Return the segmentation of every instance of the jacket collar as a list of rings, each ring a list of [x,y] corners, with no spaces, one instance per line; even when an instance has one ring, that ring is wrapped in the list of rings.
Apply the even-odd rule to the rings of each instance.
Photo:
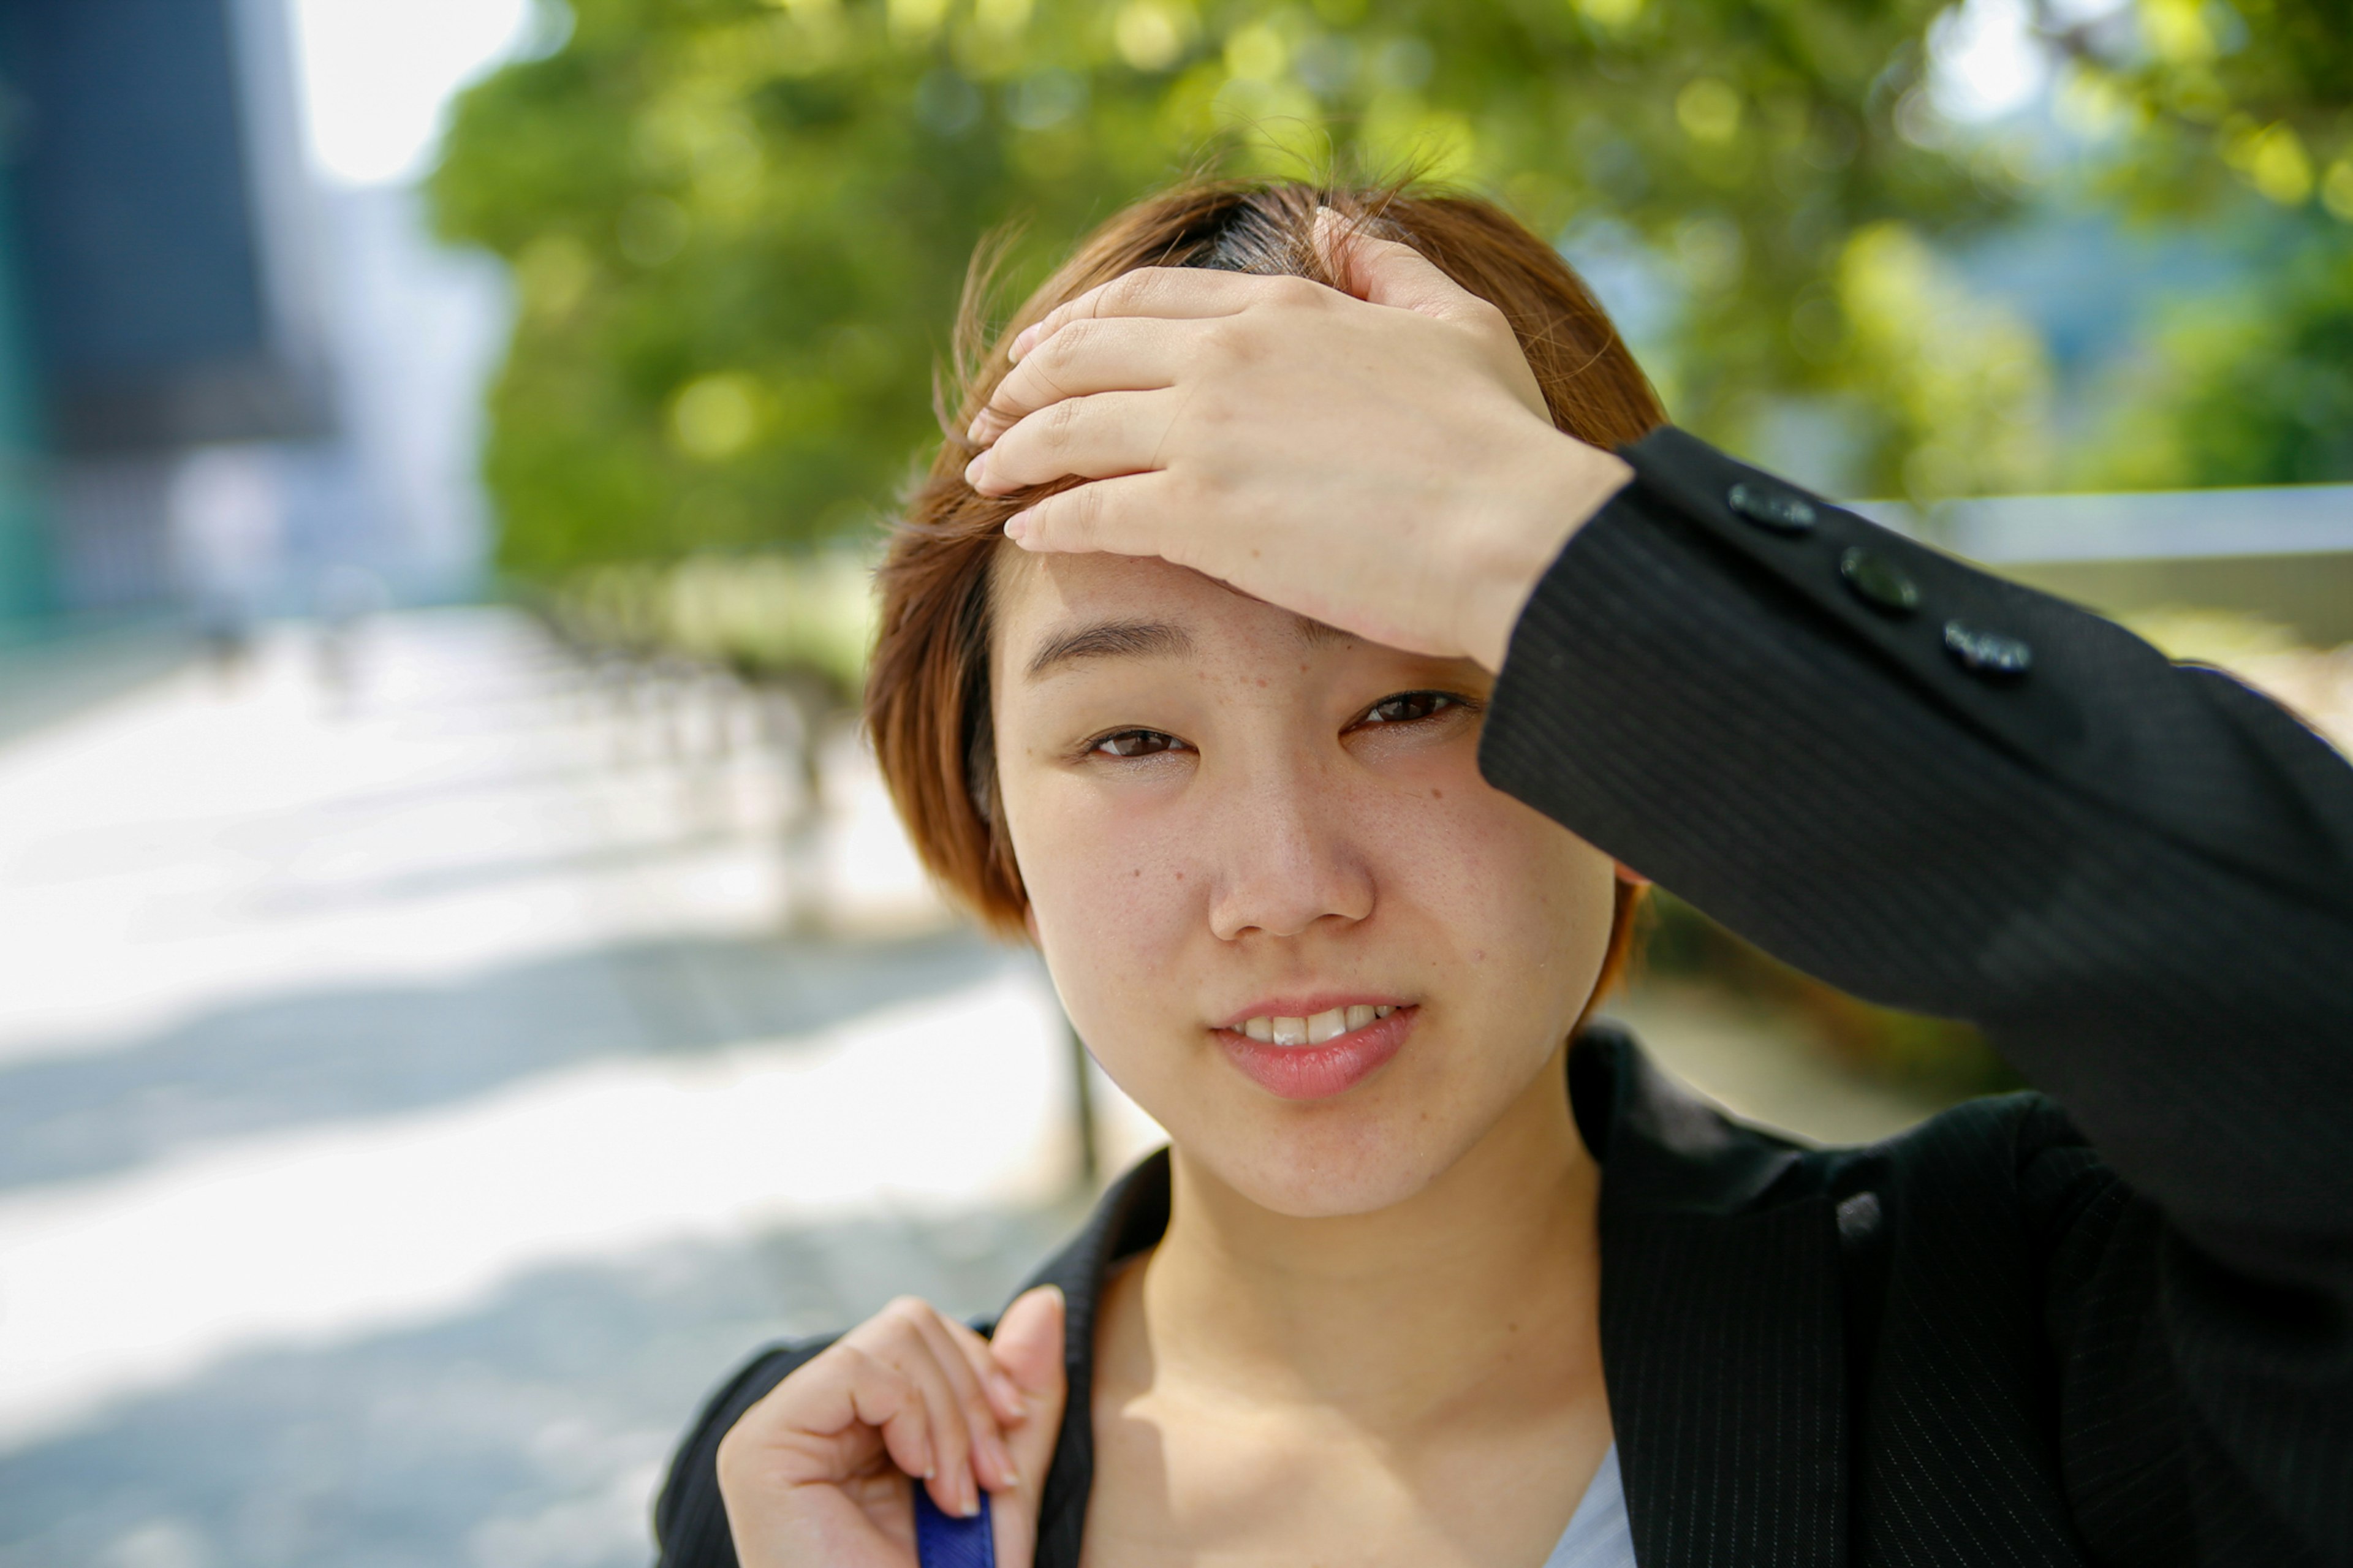
[[[1796,1146],[1732,1121],[1659,1072],[1625,1031],[1605,1021],[1587,1028],[1570,1053],[1568,1074],[1579,1131],[1604,1167],[1599,1219],[1603,1273],[1600,1310],[1604,1365],[1636,1553],[1644,1568],[1682,1568],[1704,1562],[1833,1568],[1844,1559],[1846,1410],[1836,1214]],[[1052,1282],[1066,1295],[1068,1401],[1041,1503],[1037,1568],[1078,1568],[1092,1471],[1092,1377],[1096,1314],[1103,1284],[1115,1263],[1155,1244],[1166,1231],[1171,1201],[1167,1153],[1162,1150],[1137,1165],[1106,1191],[1078,1237],[1022,1287]]]
[[[1581,1129],[1603,1166],[1600,1215],[1602,1354],[1636,1553],[1643,1568],[1737,1563],[1747,1568],[1834,1568],[1844,1561],[1847,1504],[1846,1369],[1837,1212],[1820,1184],[1820,1165],[1788,1142],[1735,1122],[1662,1074],[1626,1035],[1591,1030],[1572,1055],[1569,1074]]]

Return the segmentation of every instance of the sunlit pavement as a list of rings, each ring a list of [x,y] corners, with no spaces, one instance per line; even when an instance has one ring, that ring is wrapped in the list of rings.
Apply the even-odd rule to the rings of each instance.
[[[809,849],[784,850],[797,802],[748,706],[688,681],[634,690],[587,679],[516,617],[472,611],[394,618],[364,632],[340,685],[307,633],[276,635],[234,676],[198,668],[0,747],[0,1565],[641,1563],[657,1465],[702,1389],[764,1340],[844,1322],[911,1289],[961,1312],[991,1309],[1072,1218],[1069,1058],[1060,1015],[1035,965],[944,921],[854,745],[837,746],[825,827]],[[1152,1130],[1100,1081],[1111,1159],[1133,1153]]]

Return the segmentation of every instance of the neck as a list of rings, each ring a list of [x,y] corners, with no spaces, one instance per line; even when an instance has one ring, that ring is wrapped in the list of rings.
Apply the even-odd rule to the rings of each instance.
[[[1421,1192],[1376,1213],[1303,1219],[1268,1211],[1176,1152],[1171,1224],[1138,1281],[1145,1351],[1156,1375],[1347,1409],[1372,1426],[1411,1426],[1525,1358],[1539,1343],[1573,1363],[1598,1366],[1598,1169],[1576,1131],[1563,1088],[1563,1049],[1483,1139]],[[1568,1335],[1521,1333],[1537,1323],[1572,1326]]]

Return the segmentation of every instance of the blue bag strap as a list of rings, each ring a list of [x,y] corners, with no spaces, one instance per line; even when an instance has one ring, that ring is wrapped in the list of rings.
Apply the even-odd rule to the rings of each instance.
[[[996,1568],[989,1494],[984,1489],[979,1492],[979,1511],[969,1519],[948,1515],[936,1507],[923,1484],[918,1479],[913,1485],[917,1556],[921,1568]]]

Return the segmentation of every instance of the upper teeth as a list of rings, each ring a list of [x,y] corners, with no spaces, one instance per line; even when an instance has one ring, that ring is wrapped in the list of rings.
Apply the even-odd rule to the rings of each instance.
[[[1287,1047],[1321,1044],[1387,1016],[1396,1010],[1392,1005],[1358,1005],[1325,1011],[1307,1017],[1251,1016],[1240,1026],[1241,1031],[1253,1040]]]

